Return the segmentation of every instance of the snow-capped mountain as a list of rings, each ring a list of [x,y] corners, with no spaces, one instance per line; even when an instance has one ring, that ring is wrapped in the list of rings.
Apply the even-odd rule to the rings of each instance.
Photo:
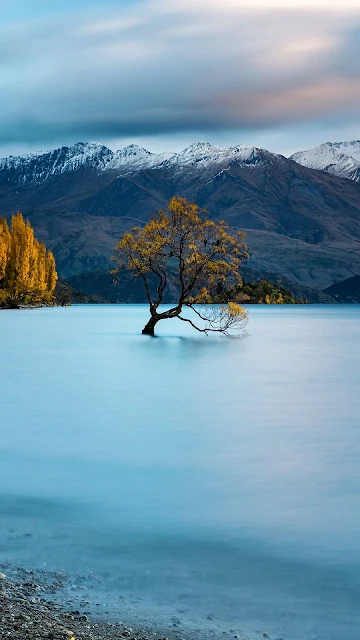
[[[111,159],[113,155],[111,151],[104,146],[96,143],[79,143],[71,147],[63,147],[60,149],[15,157],[13,156],[0,160],[0,177],[4,178],[8,174],[10,182],[17,182],[24,185],[40,183],[46,180],[53,175],[57,175],[66,172],[75,171],[81,168],[86,168],[95,167],[102,169]]]
[[[309,150],[298,152],[292,155],[290,159],[300,164],[309,168],[326,171],[334,175],[360,182],[360,141],[352,141],[350,142],[332,143],[328,142]]]
[[[53,176],[81,170],[92,169],[100,172],[109,171],[117,171],[119,176],[146,169],[164,168],[170,169],[175,173],[188,169],[192,171],[200,170],[217,165],[228,165],[234,162],[239,164],[256,165],[264,161],[264,154],[273,155],[263,150],[248,146],[242,145],[231,147],[218,147],[205,142],[195,143],[179,153],[152,153],[134,144],[114,152],[105,146],[94,142],[84,143],[80,142],[71,147],[65,147],[55,150],[15,157],[11,156],[0,161],[0,181],[21,186],[27,186],[42,183]]]
[[[8,178],[9,182],[24,185],[39,184],[56,175],[87,169],[94,169],[100,171],[115,169],[126,172],[150,167],[159,164],[169,158],[173,154],[153,154],[134,144],[115,152],[105,146],[94,142],[84,143],[80,142],[71,147],[64,147],[55,150],[15,157],[11,156],[0,161],[0,179]]]
[[[113,153],[113,151],[111,160],[103,166],[103,170],[115,169],[120,170],[124,169],[127,172],[151,168],[159,166],[171,158],[175,154],[166,152],[158,154],[152,153],[145,149],[134,144],[132,144]]]
[[[236,162],[240,164],[245,163],[249,165],[254,164],[259,164],[262,160],[262,154],[269,153],[264,150],[259,149],[255,147],[244,145],[239,145],[232,147],[223,147],[212,145],[206,142],[199,142],[193,144],[181,152],[173,155],[167,162],[168,166],[183,168],[184,167],[197,167],[202,168],[219,164]]]

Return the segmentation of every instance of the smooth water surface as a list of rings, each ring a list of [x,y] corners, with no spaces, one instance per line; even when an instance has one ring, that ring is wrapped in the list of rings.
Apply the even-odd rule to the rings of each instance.
[[[0,312],[1,401],[0,478],[0,560],[83,574],[88,597],[120,619],[126,616],[179,628],[179,638],[188,629],[201,629],[205,635],[262,637],[264,630],[274,638],[318,638],[352,640],[359,639],[360,557],[360,307],[353,306],[250,307],[249,335],[240,339],[200,335],[180,321],[160,322],[157,339],[140,335],[148,313],[142,305],[100,306]],[[94,584],[85,581],[90,572]]]

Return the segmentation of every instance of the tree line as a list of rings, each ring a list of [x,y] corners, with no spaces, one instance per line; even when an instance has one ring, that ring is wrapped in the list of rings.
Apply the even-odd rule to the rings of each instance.
[[[4,218],[0,218],[0,306],[11,308],[18,308],[23,305],[53,304],[54,292],[57,280],[57,276],[55,260],[52,252],[46,249],[45,245],[37,240],[30,223],[24,219],[20,212],[12,216],[10,227]]]

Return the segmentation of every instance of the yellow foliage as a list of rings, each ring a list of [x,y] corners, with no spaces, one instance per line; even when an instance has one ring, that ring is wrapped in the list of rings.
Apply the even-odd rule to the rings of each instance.
[[[0,304],[8,304],[13,307],[22,304],[51,302],[57,279],[55,261],[52,253],[47,251],[45,245],[36,239],[32,228],[29,222],[25,221],[21,213],[17,213],[12,218],[10,232],[5,221],[0,218],[0,286],[3,292],[0,299]]]
[[[126,233],[116,246],[116,260],[118,269],[127,268],[140,277],[152,272],[162,283],[170,277],[172,271],[176,271],[181,287],[181,295],[183,302],[191,295],[194,302],[194,293],[198,297],[202,297],[204,289],[210,291],[213,286],[226,281],[231,277],[238,282],[241,281],[238,269],[239,265],[248,255],[243,232],[232,232],[225,222],[214,222],[205,217],[198,206],[180,197],[170,199],[167,212],[159,211],[143,228],[137,227]]]
[[[56,265],[54,256],[52,252],[49,250],[46,254],[46,287],[49,294],[52,295],[55,289],[56,283],[58,278],[56,270]]]
[[[5,276],[6,265],[7,265],[10,248],[10,234],[6,220],[0,217],[0,282]]]
[[[239,305],[233,302],[229,302],[227,306],[230,317],[239,317],[239,316],[243,317],[246,313],[244,309]]]

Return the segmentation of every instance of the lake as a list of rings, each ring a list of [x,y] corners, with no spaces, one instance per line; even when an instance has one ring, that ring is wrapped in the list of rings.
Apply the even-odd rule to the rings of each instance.
[[[175,320],[159,323],[157,339],[140,335],[148,313],[143,305],[91,305],[62,308],[0,312],[1,400],[0,477],[0,561],[67,572],[73,578],[72,593],[95,605],[100,615],[179,629],[179,637],[261,638],[266,631],[273,638],[359,640],[360,558],[360,306],[251,306],[248,336],[236,339],[198,334],[188,324]]]

